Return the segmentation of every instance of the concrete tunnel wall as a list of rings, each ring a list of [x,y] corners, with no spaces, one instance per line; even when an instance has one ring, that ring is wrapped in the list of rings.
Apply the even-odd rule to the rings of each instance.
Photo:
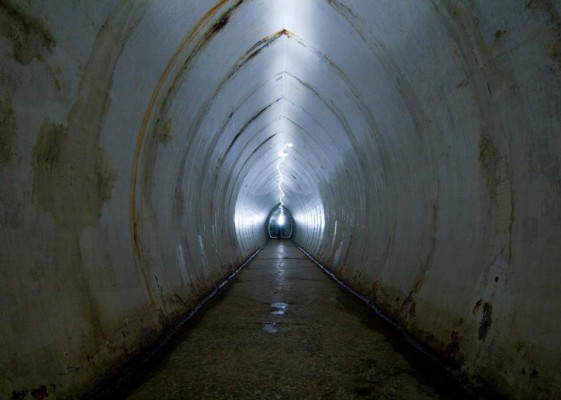
[[[483,381],[513,399],[561,397],[561,292],[561,157],[561,5],[553,0],[304,1],[240,0],[209,2],[122,0],[47,2],[10,0],[0,3],[0,199],[1,207],[0,398],[21,398],[42,392],[62,398],[75,398],[145,348],[266,241],[263,225],[268,214],[279,201],[278,176],[279,151],[288,143],[294,143],[281,167],[286,203],[295,216],[297,242],[397,322],[475,382]]]

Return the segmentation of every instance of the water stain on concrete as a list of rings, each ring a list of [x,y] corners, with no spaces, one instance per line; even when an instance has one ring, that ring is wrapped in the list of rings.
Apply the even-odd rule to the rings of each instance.
[[[498,41],[507,33],[506,31],[502,29],[498,29],[495,33],[495,40]]]
[[[532,245],[538,241],[539,226],[538,221],[536,217],[531,216],[524,219],[522,224],[521,237],[523,243],[527,243],[528,245]]]
[[[172,140],[171,119],[168,119],[163,125],[159,137],[159,141],[161,144],[165,144],[171,141]]]
[[[512,182],[511,157],[507,131],[498,117],[499,96],[507,93],[515,84],[514,74],[502,60],[496,57],[496,41],[482,34],[483,30],[481,23],[484,17],[473,13],[476,9],[462,2],[442,0],[435,3],[435,9],[440,16],[441,21],[457,45],[458,60],[466,71],[480,118],[480,136],[474,150],[478,156],[482,172],[481,176],[487,186],[489,195],[488,214],[494,225],[493,252],[497,254],[507,254],[511,260],[513,251],[513,234],[515,201]]]
[[[473,308],[473,313],[481,311],[481,320],[479,323],[479,327],[477,336],[480,341],[484,342],[491,327],[492,322],[493,305],[489,302],[479,299]]]
[[[479,143],[479,159],[485,172],[487,182],[491,190],[492,196],[494,196],[496,189],[496,182],[497,178],[496,176],[498,164],[502,158],[502,156],[489,135],[482,134]]]
[[[111,163],[110,160],[106,154],[101,151],[96,161],[95,171],[96,181],[96,186],[98,190],[98,197],[102,203],[110,200],[113,187],[117,178],[117,172]]]
[[[56,192],[52,186],[55,180],[54,176],[58,173],[64,143],[68,136],[68,130],[61,124],[56,124],[45,118],[41,128],[39,136],[33,151],[33,159],[32,164],[35,172],[34,177],[34,193],[40,204],[47,210],[53,212],[54,210],[54,200],[56,196]]]
[[[413,289],[404,300],[402,305],[402,309],[409,317],[414,318],[415,318],[416,314],[416,304],[413,297],[414,293]]]
[[[14,149],[15,143],[15,139],[17,131],[15,115],[12,106],[11,98],[8,94],[0,103],[0,166],[5,166],[10,163]]]
[[[49,119],[46,119],[42,125],[39,137],[34,150],[34,166],[37,168],[42,168],[52,170],[58,164],[62,150],[63,144],[68,136],[68,132],[64,125],[52,123]]]
[[[89,58],[83,72],[76,99],[65,121],[44,120],[35,145],[31,164],[33,169],[33,194],[40,208],[53,218],[53,250],[50,265],[43,266],[53,275],[58,274],[68,281],[64,284],[76,288],[75,295],[67,303],[72,305],[65,312],[83,334],[80,338],[68,337],[75,345],[68,349],[69,358],[80,367],[69,378],[83,385],[93,381],[113,363],[118,363],[117,351],[125,353],[136,349],[126,348],[128,340],[108,340],[106,322],[102,320],[98,302],[89,274],[92,268],[97,268],[103,274],[102,260],[85,260],[84,247],[93,245],[83,235],[85,228],[93,228],[89,234],[95,236],[94,245],[105,240],[98,230],[103,206],[109,200],[118,177],[112,162],[101,145],[100,138],[106,111],[109,105],[114,72],[124,47],[138,22],[144,13],[147,0],[137,1],[121,0],[115,6],[96,38]],[[80,391],[84,389],[72,383],[74,390]],[[59,293],[63,298],[69,294]],[[101,265],[90,265],[97,262]]]
[[[482,316],[478,331],[478,337],[480,341],[485,341],[492,323],[492,304],[486,301],[483,305]]]
[[[97,220],[103,203],[110,199],[112,189],[117,177],[116,171],[107,157],[99,147],[91,149],[88,157],[81,158],[86,161],[90,156],[93,165],[86,163],[81,164],[69,157],[68,153],[72,147],[69,141],[69,129],[63,125],[54,123],[47,118],[43,122],[38,139],[34,148],[32,165],[34,172],[34,194],[40,205],[47,211],[62,219],[70,220],[80,216],[72,212],[63,200],[70,196],[74,198],[75,211],[81,211],[82,222],[74,221],[78,225],[91,225]]]
[[[561,15],[556,7],[557,1],[553,0],[526,0],[526,7],[531,10],[542,10],[548,13],[551,26],[551,34],[548,41],[545,45],[546,49],[549,53],[552,60],[556,63],[559,68],[561,68]]]
[[[483,132],[480,137],[479,146],[479,160],[485,175],[485,179],[489,193],[491,203],[489,212],[493,217],[495,226],[496,240],[496,251],[501,254],[506,254],[508,259],[512,259],[513,244],[512,239],[512,230],[515,222],[514,217],[515,202],[512,186],[512,173],[508,158],[509,156],[502,153],[496,145],[492,136],[488,133]]]
[[[12,3],[7,0],[3,0],[0,4],[0,34],[12,43],[13,56],[20,64],[25,65],[37,58],[41,58],[43,52],[51,50],[56,44],[55,40],[46,26],[38,20],[30,15],[19,6]]]

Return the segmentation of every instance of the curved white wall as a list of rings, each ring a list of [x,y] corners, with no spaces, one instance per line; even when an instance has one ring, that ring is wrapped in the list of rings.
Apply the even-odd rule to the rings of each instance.
[[[207,2],[110,0],[42,3],[10,0],[0,4],[0,204],[1,314],[0,397],[7,397],[42,387],[62,398],[74,397],[142,349],[266,241],[264,221],[279,199],[277,164],[284,144],[294,143],[281,167],[287,204],[297,224],[296,241],[403,326],[474,379],[480,379],[513,398],[549,398],[561,395],[558,367],[561,362],[560,284],[561,238],[561,62],[560,5],[548,0],[487,2],[334,0],[330,1],[222,0],[213,5]]]

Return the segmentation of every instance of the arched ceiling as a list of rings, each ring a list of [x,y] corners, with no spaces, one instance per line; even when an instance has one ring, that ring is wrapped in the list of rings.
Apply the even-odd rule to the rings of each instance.
[[[327,202],[333,213],[336,203],[343,207],[344,197],[359,203],[362,191],[388,174],[385,168],[394,168],[391,159],[403,156],[407,148],[424,146],[418,137],[408,138],[407,130],[412,130],[422,110],[404,81],[403,74],[385,47],[391,44],[395,52],[400,41],[390,37],[386,31],[381,39],[371,30],[399,10],[387,4],[370,7],[365,3],[354,4],[352,9],[340,1],[301,2],[295,1],[227,1],[206,12],[178,47],[159,81],[145,118],[137,148],[137,164],[143,153],[144,175],[159,176],[161,167],[177,178],[176,187],[188,187],[192,171],[202,167],[204,174],[203,181],[213,185],[215,198],[223,190],[227,190],[238,221],[264,221],[264,217],[279,200],[279,152],[287,143],[294,143],[281,167],[286,204],[294,210],[297,221],[315,220],[313,229],[321,231]],[[146,144],[145,133],[151,131],[173,131],[173,154],[166,150],[162,161],[158,161],[154,147]],[[400,154],[387,155],[386,142],[394,142]],[[422,152],[416,161],[407,156],[401,164],[414,161],[422,167],[426,161]],[[427,4],[415,16],[416,23],[422,23]],[[406,131],[395,134],[382,130],[391,124],[391,130]],[[336,184],[346,174],[349,185]],[[133,174],[133,187],[141,177]],[[350,224],[354,216],[347,215]],[[312,219],[310,213],[319,213]]]

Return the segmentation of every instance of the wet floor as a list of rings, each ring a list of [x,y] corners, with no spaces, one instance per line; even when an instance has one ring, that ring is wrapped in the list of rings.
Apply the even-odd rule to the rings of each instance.
[[[468,399],[465,394],[406,343],[395,330],[373,314],[370,309],[331,280],[291,242],[286,240],[272,240],[212,303],[187,324],[174,341],[171,350],[158,356],[119,398],[142,399],[267,399]]]

